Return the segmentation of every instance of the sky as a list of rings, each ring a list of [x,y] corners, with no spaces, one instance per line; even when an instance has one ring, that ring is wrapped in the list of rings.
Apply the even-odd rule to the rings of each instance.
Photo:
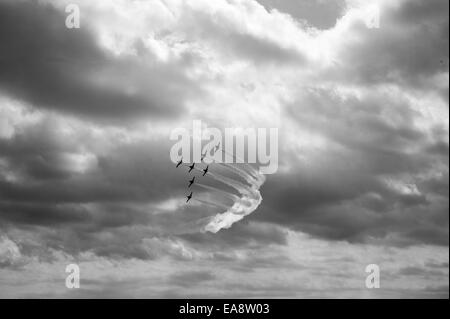
[[[142,0],[54,1],[0,0],[0,298],[13,298],[449,298],[449,2],[445,0],[400,0],[396,1],[318,0]],[[168,154],[174,142],[169,139],[172,129],[192,126],[192,120],[200,120],[210,127],[279,128],[278,172],[264,175],[258,188],[262,201],[245,217],[213,233],[197,227],[199,222],[223,212],[225,208],[194,201],[185,204],[187,170],[176,169]],[[80,267],[81,285],[78,290],[65,287],[66,265],[75,263]],[[67,29],[65,7],[72,2],[80,7],[80,28]],[[368,289],[365,284],[368,264],[380,266],[380,289]],[[379,8],[379,28],[368,26],[367,12]],[[217,190],[204,189],[202,194],[211,200]],[[217,180],[205,178],[217,188]]]

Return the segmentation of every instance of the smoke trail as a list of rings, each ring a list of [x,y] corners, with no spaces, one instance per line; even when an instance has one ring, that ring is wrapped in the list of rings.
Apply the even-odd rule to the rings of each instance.
[[[238,161],[238,160],[244,164],[249,170],[249,172],[231,165],[231,164],[223,162],[222,163],[218,163],[216,164],[221,164],[226,167],[233,169],[233,172],[238,174],[245,178],[250,178],[257,179],[260,174],[259,173],[259,172],[250,165],[240,158],[232,154],[231,154],[223,149],[221,149],[222,153],[229,155],[233,157],[234,161]],[[215,160],[206,154],[205,158],[207,158],[211,160]]]
[[[231,164],[225,163],[219,163],[221,166],[222,167],[226,168],[229,171],[241,177],[248,183],[251,185],[255,180],[255,178],[244,170],[241,169]]]
[[[221,175],[216,173],[211,173],[208,174],[215,179],[235,189],[240,193],[243,194],[247,194],[251,192],[251,186],[245,185],[240,182],[234,180]]]
[[[253,177],[246,172],[241,170],[238,170],[231,165],[226,163],[221,162],[219,163],[214,163],[229,170],[229,171],[242,177],[247,181],[247,179]],[[210,159],[212,159],[208,156],[204,157]],[[253,183],[248,183],[251,184]]]
[[[246,192],[250,191],[250,187],[239,182],[221,175],[216,173],[210,172],[208,172],[207,175],[212,177],[216,180],[221,182],[235,189],[240,192]],[[203,173],[203,170],[197,167],[195,167],[192,169],[198,172]],[[187,168],[188,167],[190,165],[186,164]]]
[[[202,232],[209,232],[216,233],[222,229],[229,229],[234,223],[239,221],[256,210],[262,201],[262,197],[259,190],[265,181],[265,176],[248,164],[246,164],[248,171],[229,164],[221,163],[222,165],[243,178],[249,185],[244,184],[231,178],[226,177],[214,172],[209,171],[207,175],[220,182],[231,187],[239,192],[241,197],[229,193],[211,186],[200,184],[196,184],[202,187],[224,193],[228,196],[233,195],[234,204],[229,208],[222,204],[209,202],[199,199],[194,199],[199,202],[226,210],[225,212],[217,214],[214,216],[203,218],[195,222],[191,230],[196,229]],[[203,170],[197,167],[193,167],[195,171],[203,172]],[[236,159],[235,156],[231,155]],[[186,164],[185,166],[190,166]]]
[[[224,165],[230,170],[234,172],[242,177],[246,180],[246,182],[252,185],[256,184],[259,188],[265,181],[265,179],[264,175],[257,173],[256,177],[252,175],[236,166],[234,166],[231,164],[221,163]]]
[[[227,192],[223,190],[212,186],[206,185],[199,183],[195,183],[197,184],[193,184],[206,189],[207,189],[215,191],[220,193],[228,197],[235,202],[235,201],[239,200],[239,197],[231,193]]]
[[[262,200],[259,190],[260,186],[264,183],[265,179],[264,175],[258,173],[257,178],[253,180],[250,178],[247,179],[253,183],[249,186],[245,186],[240,183],[224,177],[220,175],[212,173],[211,176],[216,179],[238,190],[241,196],[238,200],[234,202],[233,206],[228,209],[223,213],[217,214],[214,216],[206,218],[202,222],[203,226],[199,229],[203,232],[209,232],[216,233],[222,229],[230,228],[235,222],[239,221],[257,209]]]
[[[242,159],[226,151],[222,148],[222,152],[227,155],[232,156],[235,161],[238,161],[242,163],[246,167],[249,169],[249,173],[256,179],[259,174],[259,172],[250,165],[247,163]]]
[[[222,229],[226,229],[231,227],[235,222],[239,221],[245,217],[253,212],[260,204],[262,200],[260,193],[257,189],[254,189],[254,193],[249,196],[245,195],[236,202],[235,202],[233,206],[223,213],[217,214],[211,217],[206,220],[206,225],[202,229],[203,232],[208,231],[214,233],[216,233]]]
[[[229,170],[245,179],[245,181],[251,185],[257,184],[258,188],[265,182],[265,176],[260,173],[248,164],[244,163],[253,171],[254,175],[236,166],[238,164],[222,163],[217,163],[223,167],[225,167]],[[235,160],[236,160],[236,156],[232,155]],[[222,150],[223,152],[228,154],[229,153]]]
[[[208,201],[196,198],[192,198],[192,200],[194,200],[204,204],[212,206],[217,208],[224,209],[228,209],[229,207],[223,204]]]

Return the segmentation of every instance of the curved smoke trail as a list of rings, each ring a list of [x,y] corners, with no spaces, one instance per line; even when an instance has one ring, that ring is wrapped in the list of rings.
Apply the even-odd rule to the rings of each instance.
[[[203,184],[199,183],[195,184],[195,185],[202,188],[207,189],[218,192],[218,193],[222,194],[227,197],[234,201],[236,201],[240,198],[239,197],[235,195],[218,188]]]
[[[209,217],[203,218],[193,223],[197,226],[193,228],[201,232],[209,232],[216,233],[222,229],[228,229],[236,222],[241,220],[256,210],[262,201],[262,197],[259,191],[260,187],[265,183],[265,176],[249,164],[245,164],[246,169],[227,163],[217,163],[244,179],[246,183],[241,182],[224,176],[215,172],[207,172],[209,176],[225,185],[229,186],[236,190],[240,195],[240,197],[220,189],[202,184],[195,184],[206,189],[218,191],[231,198],[234,202],[231,207],[226,207],[222,204],[196,199],[199,202],[222,209],[226,209],[226,211]],[[239,158],[223,150],[221,151],[234,157],[234,161]],[[194,171],[203,172],[199,167],[194,167]],[[182,166],[189,166],[186,163]]]
[[[228,207],[223,204],[217,204],[219,203],[209,201],[196,198],[193,198],[192,200],[208,205],[221,209],[227,209]]]
[[[228,229],[236,222],[241,220],[248,215],[255,211],[262,201],[262,197],[259,191],[260,186],[265,182],[265,175],[258,173],[252,178],[251,174],[240,170],[239,172],[250,185],[248,186],[215,173],[209,174],[215,179],[236,189],[239,193],[242,196],[236,200],[233,205],[224,212],[217,214],[214,216],[208,217],[203,220],[201,231],[204,232],[208,231],[209,232],[216,233],[222,229]],[[233,168],[238,172],[237,168],[230,165]]]
[[[246,182],[250,184],[251,186],[254,182],[258,181],[257,180],[254,176],[249,174],[244,170],[227,163],[220,163],[221,165],[229,171],[233,172],[233,173],[238,175],[246,180]]]
[[[248,173],[246,172],[249,176],[250,177],[257,179],[260,174],[256,169],[247,163],[245,163],[245,161],[239,157],[233,154],[231,154],[223,149],[222,148],[222,152],[223,154],[231,156],[236,161],[244,164],[244,166],[248,168],[249,172]]]
[[[240,182],[216,173],[211,172],[209,175],[216,180],[221,182],[233,188],[239,192],[240,193],[247,193],[251,192],[251,185],[246,185]]]

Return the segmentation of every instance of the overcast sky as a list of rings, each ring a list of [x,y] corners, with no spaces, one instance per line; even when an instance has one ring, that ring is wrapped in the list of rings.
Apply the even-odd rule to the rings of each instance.
[[[342,0],[244,0],[52,1],[0,0],[0,297],[295,297],[353,297],[448,298],[449,294],[449,2],[445,0],[371,0],[380,10],[380,28],[369,28],[365,23],[368,1]],[[200,218],[220,213],[220,208],[194,203],[185,206],[186,170],[175,169],[169,157],[171,129],[191,126],[194,119],[200,119],[210,127],[279,127],[279,171],[268,176],[260,189],[262,202],[252,214],[215,234],[190,228]],[[81,289],[68,290],[65,286],[65,266],[76,262],[81,268]],[[376,263],[381,269],[381,289],[365,288],[365,266]],[[77,3],[81,11],[81,29],[65,28],[67,3]]]

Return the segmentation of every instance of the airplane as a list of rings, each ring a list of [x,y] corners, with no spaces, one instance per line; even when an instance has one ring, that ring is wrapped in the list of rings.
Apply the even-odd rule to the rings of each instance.
[[[220,142],[216,145],[215,150],[215,152],[217,152],[219,148],[221,143]]]
[[[189,189],[192,185],[193,183],[194,185],[195,179],[195,175],[192,179],[192,180],[189,181],[189,185],[188,187]]]
[[[191,192],[187,197],[186,195],[187,198],[186,203],[188,203],[192,197],[193,193]]]
[[[191,166],[187,166],[189,167],[189,173],[194,169],[195,165],[195,164],[194,162]]]
[[[176,168],[177,168],[183,163],[182,160],[182,159],[177,163]]]
[[[208,171],[209,165],[202,171],[204,172],[203,175],[204,177]]]

